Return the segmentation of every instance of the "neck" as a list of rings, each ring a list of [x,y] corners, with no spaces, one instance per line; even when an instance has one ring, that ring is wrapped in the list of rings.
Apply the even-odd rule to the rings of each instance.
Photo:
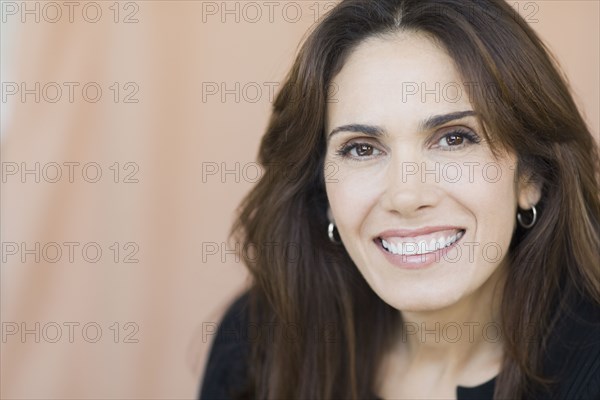
[[[481,287],[455,304],[443,309],[428,311],[402,311],[403,329],[396,350],[400,352],[407,368],[411,365],[436,364],[450,375],[461,375],[460,371],[476,368],[487,369],[481,374],[495,376],[502,360],[503,350],[500,321],[500,308],[505,278],[505,268],[499,267]]]

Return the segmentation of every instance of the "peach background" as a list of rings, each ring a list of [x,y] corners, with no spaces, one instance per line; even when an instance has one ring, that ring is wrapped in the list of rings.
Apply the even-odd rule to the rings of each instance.
[[[70,183],[65,166],[60,182],[35,181],[33,175],[10,175],[2,182],[1,208],[3,255],[1,270],[1,397],[18,399],[65,398],[141,399],[193,398],[196,394],[212,336],[203,334],[203,323],[218,321],[228,301],[241,289],[247,276],[243,265],[224,250],[210,256],[202,247],[224,243],[237,205],[251,187],[257,171],[253,163],[270,111],[269,87],[282,79],[305,32],[315,20],[315,12],[330,8],[335,2],[319,1],[276,2],[271,22],[265,2],[256,2],[263,13],[260,19],[247,2],[159,1],[119,2],[119,20],[115,24],[111,1],[98,1],[103,16],[97,24],[84,21],[81,11],[87,2],[80,2],[71,23],[65,14],[58,23],[36,22],[29,15],[25,22],[3,11],[1,42],[1,82],[59,82],[97,82],[104,92],[99,102],[90,104],[77,89],[72,104],[65,93],[58,103],[9,96],[2,104],[2,169],[11,163],[46,166],[50,163],[81,162]],[[562,1],[512,2],[554,50],[572,84],[577,99],[596,137],[599,133],[600,7],[597,1]],[[33,255],[11,255],[6,245],[25,242],[27,248],[52,242],[79,242],[72,263],[65,252],[57,262],[35,261]],[[223,83],[230,89],[240,82],[239,102],[232,93],[222,101],[218,95],[203,97],[203,86]],[[103,175],[97,183],[88,183],[81,176],[81,164],[98,162]],[[80,253],[82,245],[95,242],[104,251],[97,263],[87,262]],[[36,344],[34,335],[8,335],[9,328],[24,323],[31,329],[40,322],[40,342]],[[122,103],[128,81],[138,85],[137,103]],[[125,243],[137,244],[136,263],[124,263]],[[84,338],[81,327],[93,322],[103,330],[97,343],[87,342],[96,334],[92,328]],[[238,166],[240,174],[202,175],[213,165],[233,170]],[[118,81],[122,97],[115,104],[110,85]],[[49,341],[56,335],[52,322],[62,327],[62,335],[55,344]],[[136,183],[122,182],[137,164]],[[239,16],[222,14],[224,3],[230,10],[239,7]],[[110,245],[116,241],[121,249],[116,263]],[[134,11],[138,23],[123,23],[123,18]],[[67,324],[78,323],[70,344]],[[124,343],[135,325],[140,329],[131,337],[138,343]],[[112,165],[118,161],[120,174],[115,184]],[[119,337],[114,341],[115,322],[119,322]],[[296,4],[302,13],[294,23]],[[54,11],[47,8],[48,18],[54,18]]]

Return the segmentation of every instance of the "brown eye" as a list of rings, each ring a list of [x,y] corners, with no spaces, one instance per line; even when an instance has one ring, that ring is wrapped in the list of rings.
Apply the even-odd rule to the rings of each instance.
[[[449,132],[438,139],[437,148],[444,150],[457,150],[462,149],[471,145],[478,144],[481,140],[478,135],[470,131],[460,129]]]
[[[460,145],[462,144],[464,139],[463,136],[454,134],[449,134],[451,135],[446,136],[446,143],[450,146],[455,146]]]
[[[371,156],[373,153],[373,147],[367,144],[358,144],[356,148],[356,152],[358,156]]]
[[[368,143],[355,143],[357,142],[345,145],[339,150],[337,152],[340,156],[345,157],[352,159],[358,160],[365,159],[371,159],[372,157],[376,157],[382,154],[382,151],[375,146]]]

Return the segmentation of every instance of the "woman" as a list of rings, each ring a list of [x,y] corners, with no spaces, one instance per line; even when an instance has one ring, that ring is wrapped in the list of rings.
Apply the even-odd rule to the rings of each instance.
[[[600,237],[599,164],[597,145],[576,108],[565,82],[538,37],[505,1],[345,0],[332,10],[308,37],[274,105],[272,117],[258,156],[267,174],[245,200],[233,231],[251,252],[243,252],[254,283],[246,294],[235,302],[223,320],[213,346],[201,393],[201,398],[345,399],[390,398],[600,398],[600,274],[598,263]],[[268,251],[255,251],[268,243],[278,243]]]

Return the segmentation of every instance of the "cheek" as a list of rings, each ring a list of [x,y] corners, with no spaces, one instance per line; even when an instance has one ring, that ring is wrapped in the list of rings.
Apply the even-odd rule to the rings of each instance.
[[[346,168],[340,168],[333,179],[326,180],[326,190],[329,202],[336,225],[341,234],[352,232],[358,232],[366,219],[370,211],[376,203],[381,189],[381,184],[375,179],[371,179],[363,173],[351,172]]]
[[[483,257],[486,263],[494,264],[506,256],[516,225],[516,200],[514,174],[511,168],[507,165],[498,165],[482,171],[472,183],[456,186],[450,190],[457,196],[466,209],[470,210],[475,222],[474,240],[478,249],[477,254]]]

